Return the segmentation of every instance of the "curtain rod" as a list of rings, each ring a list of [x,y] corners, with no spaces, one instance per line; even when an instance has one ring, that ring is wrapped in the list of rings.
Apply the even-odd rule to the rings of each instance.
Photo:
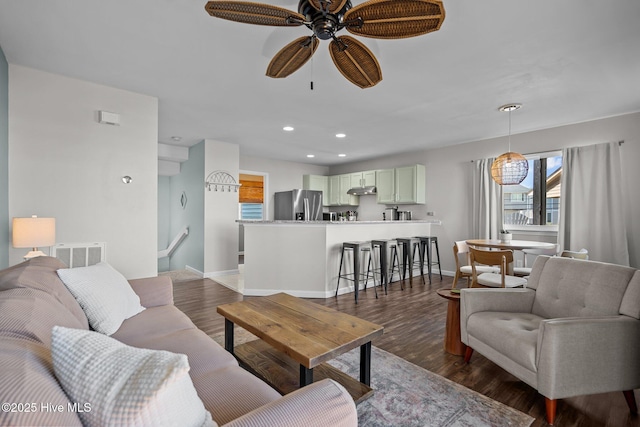
[[[547,150],[541,153],[553,152],[556,151],[561,151],[564,149],[550,149],[552,150]],[[623,140],[619,140],[618,143],[619,147],[620,146],[626,142]],[[542,154],[540,153],[526,153],[523,155],[527,156],[525,155]],[[470,160],[471,163],[473,163],[476,161],[474,160]]]

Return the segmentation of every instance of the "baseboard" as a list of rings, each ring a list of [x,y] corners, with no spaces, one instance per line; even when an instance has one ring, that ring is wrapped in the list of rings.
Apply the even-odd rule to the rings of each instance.
[[[240,274],[238,269],[234,269],[232,270],[218,271],[214,272],[210,272],[204,273],[203,277],[206,278],[212,278],[224,276]]]
[[[185,268],[186,270],[198,275],[201,277],[204,277],[204,273],[194,268],[189,266],[190,265],[185,265]]]

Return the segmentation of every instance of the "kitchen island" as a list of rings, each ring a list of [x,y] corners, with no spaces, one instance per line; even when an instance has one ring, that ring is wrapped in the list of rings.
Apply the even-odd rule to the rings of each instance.
[[[282,292],[304,298],[327,298],[335,295],[342,243],[348,241],[368,241],[376,239],[393,239],[401,237],[423,236],[432,235],[432,226],[442,224],[436,220],[391,221],[250,221],[237,221],[244,226],[244,295],[262,296]],[[341,280],[339,294],[354,292],[353,281]],[[352,273],[352,262],[345,262],[343,272]],[[360,290],[365,286],[361,281]]]

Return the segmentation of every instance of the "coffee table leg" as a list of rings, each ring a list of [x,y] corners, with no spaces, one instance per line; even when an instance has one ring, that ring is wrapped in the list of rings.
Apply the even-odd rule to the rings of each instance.
[[[301,388],[312,383],[313,381],[313,368],[310,369],[301,364],[300,367],[300,388]]]
[[[360,382],[370,387],[370,379],[371,357],[371,342],[369,342],[360,346]]]
[[[232,354],[234,354],[234,324],[231,320],[225,319],[225,349]]]

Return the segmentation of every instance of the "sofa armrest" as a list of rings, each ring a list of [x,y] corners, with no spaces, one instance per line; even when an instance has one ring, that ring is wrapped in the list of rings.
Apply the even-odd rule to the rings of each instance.
[[[333,380],[326,379],[302,388],[268,404],[254,410],[240,417],[225,425],[225,427],[253,427],[263,425],[276,425],[280,427],[319,427],[332,426],[341,427],[358,426],[358,421],[356,407],[352,398],[344,388]]]
[[[538,368],[538,391],[548,398],[555,399],[581,395],[635,389],[640,387],[640,320],[621,315],[586,318],[571,318],[549,319],[541,322],[538,338],[536,361]]]
[[[129,280],[130,285],[134,291],[139,297],[141,301],[141,305],[146,308],[165,305],[173,305],[173,286],[171,278],[167,276],[159,276],[155,277],[145,278]]]
[[[461,333],[461,338],[464,343],[468,345],[467,322],[469,317],[476,312],[482,312],[486,311],[497,312],[530,313],[532,308],[535,297],[535,291],[527,288],[521,289],[507,289],[503,288],[497,289],[476,288],[472,289],[464,288],[461,291],[460,315]]]

